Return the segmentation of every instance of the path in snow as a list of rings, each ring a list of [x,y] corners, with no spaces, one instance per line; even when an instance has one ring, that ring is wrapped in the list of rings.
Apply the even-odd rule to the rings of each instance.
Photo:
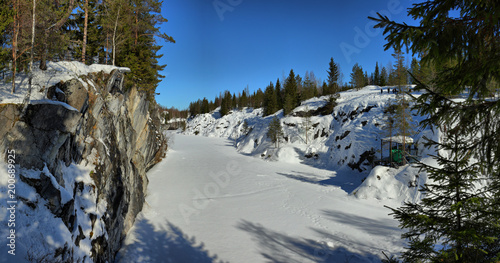
[[[338,175],[333,171],[323,170],[300,164],[269,162],[237,153],[231,142],[226,139],[175,135],[166,158],[148,173],[149,183],[145,206],[124,242],[124,246],[117,256],[118,262],[252,262],[379,262],[383,252],[396,253],[402,248],[397,222],[387,215],[389,211],[383,205],[398,206],[394,201],[361,200],[347,194],[343,189],[354,189],[359,183],[358,176]]]

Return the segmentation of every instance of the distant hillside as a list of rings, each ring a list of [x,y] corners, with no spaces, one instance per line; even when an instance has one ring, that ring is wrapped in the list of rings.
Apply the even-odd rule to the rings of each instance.
[[[373,159],[380,159],[381,140],[386,134],[382,127],[387,117],[384,113],[384,108],[390,104],[395,98],[395,94],[387,92],[387,87],[383,87],[383,94],[380,86],[367,86],[359,90],[341,91],[331,114],[320,114],[321,110],[328,102],[328,96],[305,100],[286,117],[281,110],[272,115],[263,117],[263,109],[244,108],[243,110],[233,110],[221,118],[217,110],[210,113],[198,115],[188,121],[185,134],[197,135],[211,137],[222,137],[232,139],[239,152],[272,161],[291,162],[298,162],[317,167],[337,171],[350,171],[354,174],[362,173],[368,182],[353,192],[364,198],[395,198],[400,197],[404,200],[416,198],[415,184],[424,182],[414,182],[419,175],[416,169],[406,166],[399,169],[390,168],[373,170]],[[269,124],[275,116],[279,118],[283,128],[284,134],[278,149],[266,135]],[[427,137],[433,136],[430,130],[421,131],[417,129],[412,137],[418,146],[419,154],[424,159],[427,155],[427,151],[423,146],[422,136],[426,133]],[[416,123],[423,118],[413,113],[413,119]],[[372,184],[371,177],[375,177],[379,184]],[[384,155],[388,156],[388,149],[384,149]],[[390,179],[384,179],[385,175],[390,175]],[[405,195],[401,191],[401,187],[405,188]],[[306,123],[307,121],[307,145],[306,142]],[[418,92],[413,95],[418,96]],[[389,186],[384,186],[386,182]],[[245,130],[245,121],[247,126]]]

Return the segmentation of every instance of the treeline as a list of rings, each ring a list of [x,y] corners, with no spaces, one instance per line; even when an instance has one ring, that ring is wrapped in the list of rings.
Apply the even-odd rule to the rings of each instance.
[[[189,104],[189,111],[192,116],[199,114],[208,113],[220,106],[220,112],[222,116],[226,115],[229,111],[236,108],[241,109],[245,107],[250,107],[257,108],[264,107],[266,116],[272,114],[281,109],[287,114],[294,108],[299,105],[301,101],[315,97],[337,93],[341,89],[340,72],[340,67],[334,62],[332,57],[330,65],[328,82],[321,82],[313,72],[306,72],[304,77],[297,74],[291,69],[287,78],[283,80],[277,79],[275,83],[271,82],[264,91],[260,88],[252,93],[250,93],[248,86],[241,92],[237,94],[226,91],[216,96],[214,100],[208,101],[205,97]]]
[[[380,67],[377,61],[373,72],[369,75],[357,62],[353,67],[350,76],[350,87],[359,89],[367,85],[390,86],[395,86],[403,84],[417,84],[414,78],[426,83],[430,83],[432,78],[435,77],[437,70],[435,66],[431,63],[423,64],[421,61],[414,57],[412,58],[410,63],[406,60],[404,52],[397,48],[392,55],[395,60],[394,65],[391,61],[387,66]]]
[[[160,113],[164,118],[166,122],[173,120],[187,119],[189,114],[188,110],[179,110],[174,107],[167,108],[167,107],[160,106]]]
[[[161,2],[157,0],[148,0],[144,1],[136,0],[69,0],[47,1],[25,0],[0,1],[0,70],[11,69],[15,78],[16,72],[28,72],[30,61],[39,62],[39,69],[47,70],[47,61],[58,61],[63,60],[80,61],[87,64],[97,63],[129,67],[132,71],[128,74],[127,87],[136,85],[153,96],[156,88],[162,77],[159,73],[165,66],[158,63],[158,59],[163,55],[157,53],[161,47],[156,40],[161,39],[167,42],[175,42],[173,38],[159,31],[158,25],[167,21],[161,14]]]
[[[189,111],[192,117],[198,114],[208,113],[219,107],[222,116],[226,115],[231,109],[241,109],[245,107],[249,107],[258,108],[263,107],[265,116],[273,114],[277,111],[283,109],[285,116],[289,113],[303,101],[315,97],[335,94],[341,91],[352,89],[358,89],[367,85],[392,86],[414,83],[412,75],[423,81],[430,81],[435,75],[436,70],[432,64],[423,65],[418,59],[413,58],[410,65],[407,65],[404,54],[401,50],[396,50],[393,56],[396,61],[394,65],[391,63],[385,67],[379,67],[379,63],[377,62],[373,73],[369,74],[357,63],[353,66],[349,83],[344,83],[339,64],[331,57],[327,73],[327,81],[322,81],[317,78],[313,72],[306,72],[304,77],[295,74],[294,69],[290,70],[289,75],[283,80],[277,79],[275,83],[271,82],[264,90],[260,88],[250,94],[248,86],[241,92],[237,94],[226,91],[220,94],[210,101],[206,98],[200,99],[189,104]]]

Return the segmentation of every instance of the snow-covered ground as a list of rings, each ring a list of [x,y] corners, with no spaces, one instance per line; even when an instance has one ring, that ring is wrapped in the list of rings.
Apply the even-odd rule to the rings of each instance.
[[[381,194],[382,199],[372,198],[356,188],[361,184],[362,174],[347,171],[339,172],[317,168],[301,163],[273,162],[237,152],[232,141],[228,139],[181,135],[177,134],[171,141],[170,149],[165,160],[148,172],[149,180],[147,203],[124,242],[124,246],[118,255],[118,262],[298,262],[380,262],[383,257],[382,251],[389,255],[399,253],[403,246],[397,221],[388,215],[389,211],[384,205],[396,207],[409,197],[409,191],[405,190],[387,198],[387,194]],[[388,179],[382,178],[370,183],[381,187],[382,182],[386,183]],[[393,169],[389,174],[399,174],[407,168],[403,167],[398,170]],[[396,191],[389,186],[398,184],[389,184],[387,191]],[[388,174],[383,171],[379,168],[379,174]],[[358,194],[348,194],[357,190]],[[356,195],[366,195],[361,199]]]

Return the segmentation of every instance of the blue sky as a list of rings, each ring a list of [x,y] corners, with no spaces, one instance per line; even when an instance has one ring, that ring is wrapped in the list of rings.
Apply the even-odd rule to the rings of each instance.
[[[385,41],[381,29],[373,29],[374,23],[366,18],[380,12],[397,21],[410,21],[406,16],[408,7],[415,1],[405,0],[350,0],[344,1],[326,0],[163,0],[162,15],[170,21],[161,26],[161,31],[171,35],[176,40],[176,44],[165,44],[160,51],[164,55],[159,64],[168,64],[162,74],[166,76],[159,85],[156,91],[160,93],[156,98],[160,105],[185,109],[191,102],[204,97],[211,100],[223,90],[239,93],[248,85],[251,92],[260,88],[264,90],[270,82],[288,75],[290,69],[304,77],[305,71],[311,71],[322,80],[326,80],[328,66],[331,56],[339,64],[344,75],[344,82],[348,82],[352,66],[357,62],[369,73],[374,71],[376,60],[382,66],[386,66],[392,60],[391,51],[384,52]]]

